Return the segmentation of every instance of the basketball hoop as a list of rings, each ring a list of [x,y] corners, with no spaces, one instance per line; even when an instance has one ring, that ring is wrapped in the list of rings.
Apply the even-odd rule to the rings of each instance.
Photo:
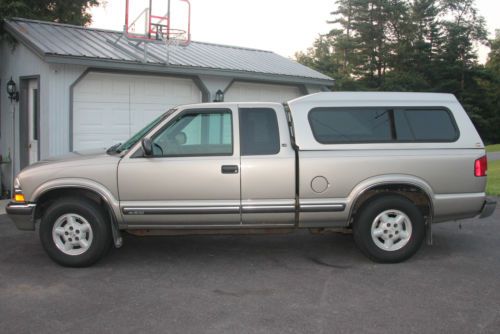
[[[153,0],[126,0],[126,11],[124,31],[124,35],[130,40],[149,42],[164,43],[168,46],[170,45],[179,46],[185,46],[189,45],[191,36],[190,28],[191,10],[191,6],[189,0],[178,0],[178,3],[184,3],[188,6],[181,5],[181,13],[183,10],[187,17],[184,17],[184,25],[180,28],[178,22],[175,27],[172,24],[171,0],[156,0],[155,4],[155,8],[160,8],[153,12]],[[147,7],[143,7],[140,11],[133,11],[142,4]],[[162,10],[166,10],[166,14],[160,15],[158,12]],[[167,8],[159,6],[168,4]],[[129,17],[134,19],[129,21]]]

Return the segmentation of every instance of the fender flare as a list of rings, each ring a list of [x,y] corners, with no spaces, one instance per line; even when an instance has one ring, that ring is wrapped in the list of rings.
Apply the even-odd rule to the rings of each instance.
[[[431,186],[424,180],[413,175],[401,174],[388,174],[386,175],[380,175],[368,178],[362,181],[355,186],[347,198],[348,207],[345,209],[349,210],[348,222],[350,222],[353,213],[353,209],[356,203],[363,194],[372,189],[379,186],[401,184],[412,186],[421,189],[427,197],[429,202],[430,217],[429,218],[431,223],[434,212],[434,192]]]
[[[78,178],[61,178],[48,181],[38,186],[33,192],[31,196],[31,201],[36,203],[41,196],[52,190],[70,188],[78,188],[91,191],[99,195],[109,208],[110,214],[110,220],[114,244],[116,248],[122,247],[123,241],[119,228],[119,224],[122,220],[122,218],[119,207],[119,202],[108,188],[101,184],[90,179]]]

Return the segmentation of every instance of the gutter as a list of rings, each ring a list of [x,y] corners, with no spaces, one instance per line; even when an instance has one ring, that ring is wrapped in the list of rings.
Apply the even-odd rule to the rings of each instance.
[[[312,78],[275,74],[212,68],[193,67],[147,63],[132,62],[124,60],[120,60],[100,59],[84,57],[44,54],[41,58],[46,62],[52,64],[65,64],[85,66],[89,67],[131,71],[137,71],[168,74],[175,75],[188,75],[192,76],[205,75],[209,75],[256,81],[264,81],[297,85],[298,84],[308,84],[326,86],[334,86],[334,80]]]

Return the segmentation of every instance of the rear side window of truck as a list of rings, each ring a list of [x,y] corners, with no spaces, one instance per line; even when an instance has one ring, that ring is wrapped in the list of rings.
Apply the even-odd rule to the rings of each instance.
[[[319,143],[326,144],[355,143],[413,142],[455,142],[459,136],[458,129],[450,111],[444,108],[437,107],[429,108],[391,108],[357,107],[353,108],[347,107],[329,107],[325,108],[316,108],[311,110],[308,116],[310,125],[315,138]]]
[[[280,141],[278,123],[276,113],[274,109],[266,108],[239,108],[240,129],[241,151],[241,156],[262,155],[274,155],[280,153]]]

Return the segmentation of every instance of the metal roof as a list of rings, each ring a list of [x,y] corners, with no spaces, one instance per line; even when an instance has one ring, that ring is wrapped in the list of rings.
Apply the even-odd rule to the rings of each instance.
[[[187,46],[172,46],[168,47],[162,43],[140,43],[128,40],[124,37],[122,32],[98,29],[41,21],[15,18],[5,22],[5,29],[48,62],[72,63],[98,67],[106,67],[176,73],[199,74],[231,75],[238,78],[259,79],[328,85],[333,85],[333,79],[296,62],[269,51],[199,42],[192,42]],[[146,44],[147,52],[143,52]]]

